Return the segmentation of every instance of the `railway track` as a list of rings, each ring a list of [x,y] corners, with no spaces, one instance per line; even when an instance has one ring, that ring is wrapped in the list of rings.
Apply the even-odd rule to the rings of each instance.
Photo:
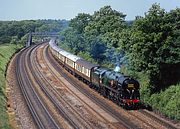
[[[64,97],[66,93],[65,91],[54,86],[55,83],[50,79],[46,77],[42,70],[43,64],[48,70],[48,74],[52,74],[58,81],[62,87],[66,87],[66,90],[69,90],[68,94],[88,106],[88,102],[84,102],[83,98],[77,96],[72,89],[68,89],[65,83],[60,79],[58,75],[51,70],[50,65],[54,68],[59,75],[64,78],[79,91],[93,102],[119,122],[113,123],[109,123],[108,126],[103,126],[110,128],[148,128],[166,128],[175,129],[176,127],[171,124],[156,117],[147,111],[141,110],[133,112],[134,111],[123,111],[128,113],[131,117],[137,119],[134,121],[139,121],[145,125],[142,126],[135,123],[127,117],[124,117],[124,114],[112,106],[112,102],[104,101],[103,97],[98,97],[92,93],[92,89],[88,88],[87,85],[79,81],[72,75],[63,69],[59,64],[52,56],[48,51],[48,47],[44,45],[35,46],[22,50],[18,55],[16,59],[16,74],[18,82],[31,114],[38,128],[62,128],[66,127],[75,128],[103,128],[98,122],[94,122],[95,118],[92,121],[91,118],[87,118],[86,115],[81,111],[82,107],[73,107],[72,103],[67,101],[69,100]],[[40,94],[44,94],[47,98],[54,106],[58,113],[68,124],[68,126],[62,126],[60,122],[56,120],[46,103],[46,101]],[[43,50],[40,56],[47,64],[43,63],[38,61],[37,55],[38,49],[43,46]],[[103,118],[103,121],[108,122],[102,115],[89,106],[93,112],[96,112],[99,116]],[[35,83],[43,93],[39,93],[34,85]],[[154,126],[152,121],[154,121]],[[145,116],[141,117],[140,115]],[[150,120],[151,122],[147,121]]]
[[[177,129],[178,127],[170,123],[169,123],[166,121],[157,117],[148,111],[146,110],[140,110],[139,112],[145,115],[145,116],[149,116],[148,117],[153,119],[159,123],[162,123],[160,124],[168,128],[169,129]],[[179,126],[179,128],[180,128],[180,127]]]
[[[112,115],[118,122],[119,123],[115,123],[120,126],[122,126],[123,124],[124,128],[140,128],[134,124],[127,119],[121,114],[120,113],[115,111],[111,106],[104,103],[105,102],[101,100],[95,96],[93,95],[95,94],[91,94],[91,92],[84,87],[87,87],[87,84],[86,86],[82,85],[82,83],[78,81],[76,80],[78,79],[71,79],[74,77],[69,73],[68,73],[59,65],[57,61],[55,61],[53,57],[49,54],[48,50],[47,48],[45,52],[45,56],[46,56],[48,60],[51,64],[62,77],[63,77],[72,85],[82,93],[86,96],[92,101],[96,104],[100,106],[100,108],[101,108],[105,111]]]
[[[63,101],[62,104],[64,107],[68,107],[72,110],[71,115],[73,114],[72,119],[75,115],[77,120],[76,121],[82,125],[79,128],[113,128],[118,128],[116,127],[115,127],[107,121],[103,119],[102,121],[99,121],[99,119],[97,119],[95,115],[93,118],[92,114],[93,114],[92,112],[88,110],[91,107],[86,108],[86,106],[83,106],[88,104],[86,103],[74,93],[76,91],[70,91],[70,89],[68,89],[68,92],[63,90],[63,92],[58,90],[57,87],[53,86],[56,84],[52,83],[51,82],[51,78],[50,81],[47,80],[46,77],[42,77],[40,78],[44,78],[45,80],[47,83],[49,82],[49,86],[54,93],[53,97],[54,96],[55,96],[60,99],[57,101]],[[74,103],[81,103],[75,106],[71,101],[73,100],[67,100],[66,94],[68,93],[68,96],[74,97],[73,98],[77,101]],[[66,84],[60,79],[59,79],[58,84],[62,85],[60,86],[66,88],[67,88]],[[48,76],[51,72],[53,74],[49,67],[48,74]],[[42,55],[39,57],[45,58],[44,55]],[[57,76],[55,77],[55,76],[52,78],[58,78]],[[100,116],[100,114],[98,114],[99,118]],[[45,65],[43,62],[43,66]],[[93,110],[92,107],[91,110]],[[36,55],[38,55],[37,53]],[[42,59],[44,60],[46,59]],[[37,64],[36,66],[38,66]],[[47,64],[46,66],[48,66]],[[66,108],[65,110],[67,110]],[[93,112],[95,112],[94,110]],[[97,114],[97,112],[95,113]],[[46,60],[47,62],[47,59]],[[62,108],[63,110],[63,107]]]
[[[66,102],[65,103],[66,99],[62,104],[62,100],[63,100],[60,94],[56,91],[52,89],[53,86],[49,83],[48,82],[45,77],[43,77],[41,71],[35,66],[38,66],[36,58],[33,56],[31,55],[36,55],[36,51],[37,47],[35,48],[34,46],[34,48],[26,52],[26,54],[23,54],[24,58],[24,60],[26,59],[27,61],[23,61],[21,62],[25,62],[23,66],[19,66],[25,68],[25,70],[20,72],[27,74],[27,79],[29,76],[29,80],[33,81],[31,82],[30,82],[35,92],[38,92],[35,94],[38,94],[40,100],[44,99],[42,98],[36,87],[37,86],[39,86],[46,96],[48,96],[48,98],[56,107],[56,108],[62,116],[68,121],[72,128],[98,128],[97,126],[101,127],[96,123],[90,123],[93,121],[88,121],[88,120],[83,118],[83,114],[78,113],[76,110],[73,110],[70,115],[63,111],[62,109],[67,106],[67,107],[72,109],[71,105]],[[38,126],[38,128],[43,128],[48,127],[47,125],[43,127],[38,125],[38,123],[40,123],[42,124],[46,122],[42,121],[39,122],[35,119],[34,119]],[[79,115],[78,117],[76,116],[74,117],[71,115],[75,113]],[[55,98],[55,97],[60,98],[59,100],[56,99]],[[46,104],[45,104],[47,109],[48,111],[48,108]],[[62,115],[62,111],[65,114],[63,115]],[[43,119],[39,117],[39,120]],[[73,118],[74,118],[74,120],[70,120]],[[34,96],[33,94],[30,96]],[[41,114],[42,116],[45,114]],[[61,100],[61,104],[60,101],[58,101]],[[50,127],[53,128],[53,126]],[[22,76],[24,76],[23,74]],[[61,109],[61,113],[60,111]],[[49,114],[51,114],[50,112]],[[96,124],[98,125],[94,125]],[[59,126],[61,126],[60,124]],[[52,88],[49,88],[50,87]],[[56,94],[58,95],[55,95]],[[34,108],[34,105],[33,106]],[[50,119],[50,116],[49,117]]]
[[[49,128],[57,129],[59,128],[55,121],[52,117],[49,112],[46,108],[41,100],[33,87],[32,82],[31,82],[27,73],[28,72],[27,69],[28,66],[26,65],[29,63],[27,59],[27,55],[33,50],[35,46],[31,47],[26,49],[24,49],[17,55],[16,60],[16,75],[18,84],[21,90],[28,107],[30,112],[31,113],[34,120],[38,128],[44,129]]]
[[[37,61],[35,61],[36,57],[32,57],[28,60],[31,60],[31,65],[32,63],[34,67],[31,66],[31,70],[32,69],[37,72],[32,74],[36,79],[36,80],[40,86],[42,90],[48,97],[53,103],[59,112],[73,128],[80,128],[84,127],[89,128],[93,128],[91,124],[87,121],[80,115],[75,118],[74,119],[75,114],[77,114],[79,113],[75,110],[73,110],[69,112],[67,112],[67,108],[65,111],[64,108],[64,107],[68,107],[68,109],[73,109],[71,105],[67,102],[66,101],[62,96],[62,94],[59,94],[59,93],[52,85],[47,79],[41,72],[39,67],[38,67],[39,65]],[[41,80],[38,80],[38,78],[41,78]],[[38,54],[33,54],[33,55],[37,55]],[[35,53],[35,49],[34,52]]]
[[[114,118],[116,118],[122,124],[127,128],[137,128],[139,127],[130,122],[119,113],[117,112],[107,104],[97,98],[92,94],[84,88],[83,87],[80,83],[77,82],[77,79],[71,79],[74,77],[69,74],[70,73],[63,72],[63,70],[61,66],[58,66],[58,63],[53,59],[52,55],[50,55],[49,56],[48,51],[46,48],[46,55],[48,58],[48,59],[55,69],[63,76],[73,85],[80,91],[88,97],[93,101],[99,105],[105,110],[112,114]],[[137,119],[137,120],[143,122],[141,123],[145,123],[147,128],[167,128],[174,129],[179,128],[165,121],[160,119],[161,118],[156,117],[148,112],[149,111],[143,110],[139,110],[141,111],[137,111],[144,117],[142,118],[138,116],[133,113],[128,113],[133,116]],[[146,118],[154,122],[150,122],[144,119],[145,118]],[[157,125],[155,124],[153,123],[157,123]]]

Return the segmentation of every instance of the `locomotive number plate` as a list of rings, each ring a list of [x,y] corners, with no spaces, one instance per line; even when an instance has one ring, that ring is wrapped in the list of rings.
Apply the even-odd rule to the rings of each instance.
[[[134,84],[128,84],[128,88],[134,88]]]

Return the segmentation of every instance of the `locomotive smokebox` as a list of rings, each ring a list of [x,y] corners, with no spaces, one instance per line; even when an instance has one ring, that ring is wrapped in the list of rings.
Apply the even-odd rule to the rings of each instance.
[[[138,90],[140,86],[139,85],[138,81],[135,80],[129,77],[130,78],[126,78],[123,83],[123,89],[134,89]]]

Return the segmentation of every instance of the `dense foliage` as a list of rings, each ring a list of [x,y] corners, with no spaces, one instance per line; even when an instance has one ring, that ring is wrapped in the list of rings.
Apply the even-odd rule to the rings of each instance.
[[[162,91],[159,93],[154,94],[150,97],[149,102],[152,106],[154,108],[159,110],[163,114],[164,114],[169,117],[173,119],[179,119],[180,121],[180,103],[179,99],[180,95],[180,84],[176,84],[178,85],[173,85],[169,87],[169,88],[164,91]]]
[[[160,5],[154,4],[146,14],[145,17],[138,17],[134,22],[131,29],[125,30],[122,34],[121,32],[122,38],[120,42],[121,46],[125,51],[131,61],[130,64],[132,70],[136,71],[140,71],[142,75],[138,77],[141,78],[141,97],[144,102],[150,104],[153,108],[158,110],[165,115],[171,118],[176,119],[180,119],[180,105],[179,101],[180,93],[180,86],[178,83],[180,80],[180,35],[179,31],[180,19],[180,9],[178,8],[169,12],[165,12],[165,10],[160,8]],[[175,83],[177,85],[171,85]]]
[[[94,60],[94,61],[99,63],[102,65],[113,60],[113,63],[117,62],[116,61],[116,57],[112,55],[116,55],[118,53],[114,53],[115,47],[119,46],[118,45],[119,37],[120,32],[125,28],[125,15],[122,13],[112,9],[110,6],[106,6],[97,11],[92,15],[82,13],[77,16],[70,21],[69,26],[70,27],[61,34],[62,43],[66,44],[70,50],[76,54],[82,53],[82,52],[87,55],[89,54],[90,56],[89,60]]]
[[[18,43],[22,38],[24,41],[24,37],[27,33],[32,32],[59,32],[63,30],[68,24],[68,22],[64,20],[25,20],[23,21],[0,21],[0,44],[7,43]]]
[[[169,85],[177,83],[180,79],[180,25],[179,27],[180,21],[180,9],[173,10],[169,13],[165,12],[165,10],[160,8],[160,6],[155,4],[150,9],[146,14],[144,18],[140,17],[136,19],[131,29],[125,30],[121,34],[120,46],[126,53],[129,56],[130,64],[133,70],[141,71],[146,71],[146,73],[149,77],[150,81],[151,89],[152,92],[157,92]]]
[[[112,46],[117,47],[117,46],[119,39],[119,34],[125,26],[125,15],[122,13],[112,9],[110,6],[106,6],[100,9],[100,10],[96,12],[92,15],[92,19],[89,23],[85,28],[85,32],[84,32],[87,39],[89,43],[93,42],[93,41],[95,37],[99,37],[102,41],[103,42],[108,45]]]
[[[144,17],[137,16],[135,20],[126,22],[124,14],[113,9],[109,6],[106,6],[97,11],[92,15],[82,13],[71,20],[69,26],[65,31],[61,33],[61,40],[60,45],[64,47],[75,54],[79,55],[87,60],[112,68],[114,64],[123,66],[121,70],[138,78],[139,78],[141,85],[141,97],[142,101],[153,106],[155,108],[159,110],[169,117],[179,119],[180,117],[180,103],[177,102],[180,96],[179,92],[180,70],[180,9],[178,8],[167,12],[157,4],[153,4]]]

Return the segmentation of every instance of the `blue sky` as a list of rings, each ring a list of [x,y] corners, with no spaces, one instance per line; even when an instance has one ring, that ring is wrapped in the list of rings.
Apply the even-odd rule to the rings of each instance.
[[[180,7],[180,0],[0,0],[0,20],[20,20],[41,19],[68,19],[68,20],[75,17],[78,13],[82,13],[82,12],[86,13],[93,14],[93,12],[98,10],[102,7],[106,5],[109,5],[114,9],[118,11],[122,12],[127,15],[125,20],[133,20],[137,15],[144,16],[144,13],[147,12],[153,3],[160,3],[161,8],[163,8],[167,11],[174,9],[177,7]]]

